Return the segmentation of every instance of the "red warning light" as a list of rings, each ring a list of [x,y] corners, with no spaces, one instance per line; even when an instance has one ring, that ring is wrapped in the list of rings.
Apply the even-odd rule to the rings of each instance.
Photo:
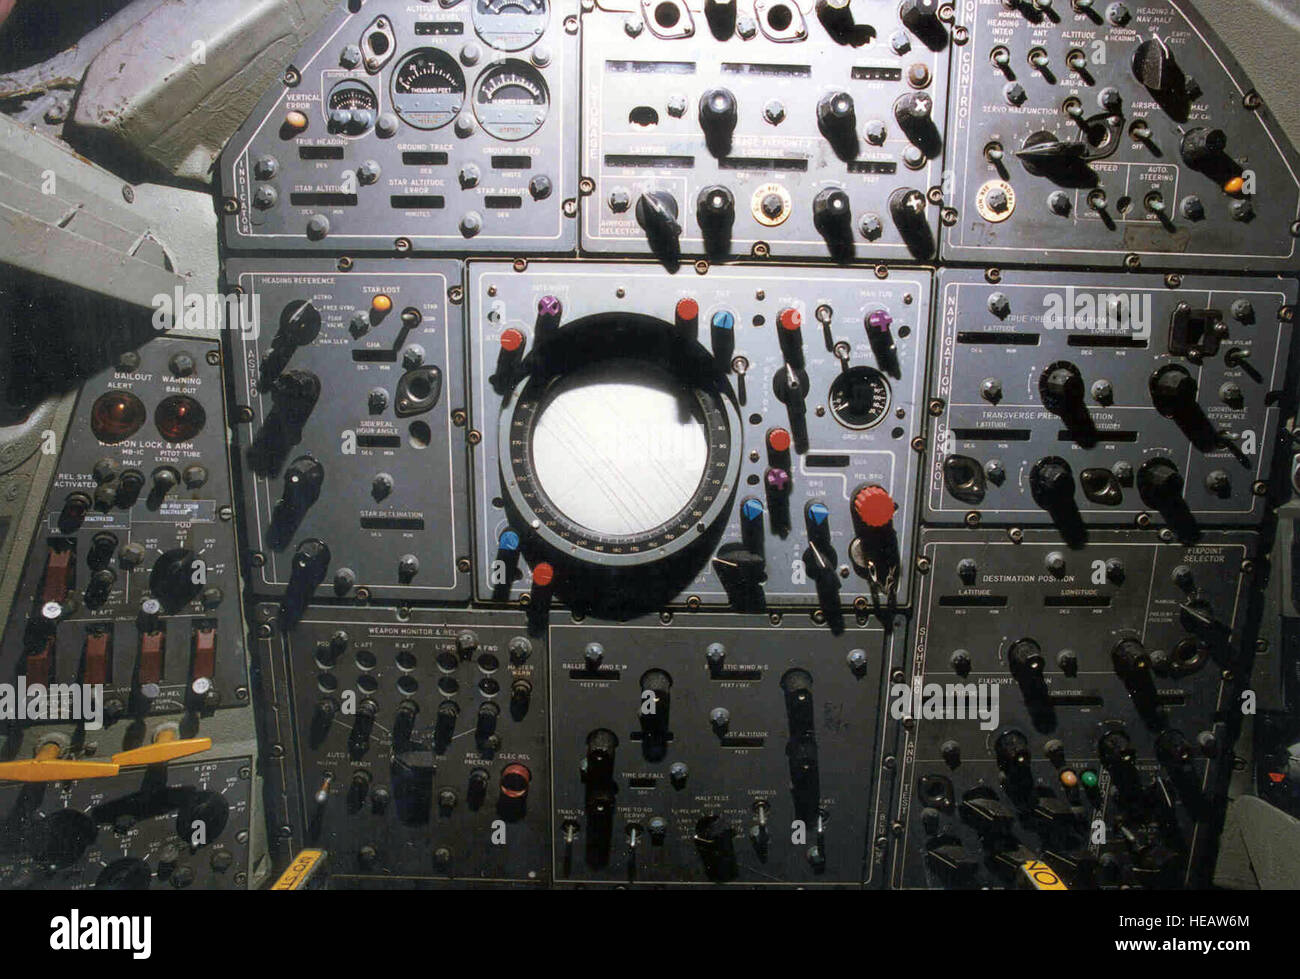
[[[147,419],[147,412],[143,402],[134,394],[128,391],[114,390],[101,395],[92,406],[90,420],[92,430],[99,441],[108,444],[120,443],[135,434]]]
[[[166,441],[173,442],[182,442],[194,438],[204,427],[206,420],[206,412],[202,405],[194,399],[185,395],[173,395],[161,401],[155,413],[155,423],[159,432]]]

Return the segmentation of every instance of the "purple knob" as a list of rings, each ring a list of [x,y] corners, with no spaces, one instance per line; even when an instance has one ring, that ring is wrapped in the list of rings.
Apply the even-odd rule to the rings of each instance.
[[[765,475],[768,488],[774,492],[780,493],[784,492],[790,487],[791,481],[790,475],[786,470],[778,468],[771,468],[767,470]]]
[[[889,331],[893,321],[892,317],[887,310],[879,309],[870,313],[867,318],[867,325],[870,331],[884,333]]]
[[[554,296],[547,295],[542,297],[538,303],[538,314],[540,318],[554,320],[560,317],[562,310],[562,305],[559,299]]]

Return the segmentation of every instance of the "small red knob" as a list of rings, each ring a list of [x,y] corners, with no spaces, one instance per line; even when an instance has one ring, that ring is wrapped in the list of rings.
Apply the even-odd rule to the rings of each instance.
[[[500,344],[503,351],[511,354],[519,352],[523,347],[526,341],[523,333],[517,329],[509,328],[502,332],[500,339]]]
[[[897,507],[892,498],[886,490],[879,486],[867,486],[855,495],[853,502],[854,513],[867,527],[882,528],[891,524]]]
[[[802,317],[798,310],[793,308],[786,308],[781,311],[779,315],[779,323],[782,329],[789,332],[795,332],[801,329],[802,323]]]
[[[532,571],[532,579],[534,586],[544,588],[548,587],[553,583],[555,574],[553,566],[546,562],[541,562],[533,566]]]
[[[698,303],[693,298],[684,298],[678,301],[676,308],[676,316],[679,322],[687,323],[692,322],[698,319],[699,311]]]
[[[784,453],[789,451],[792,442],[790,433],[785,428],[772,428],[767,434],[768,445],[771,451],[777,453]]]

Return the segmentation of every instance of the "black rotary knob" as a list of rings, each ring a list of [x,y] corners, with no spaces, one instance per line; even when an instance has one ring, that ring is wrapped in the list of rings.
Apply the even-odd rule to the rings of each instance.
[[[1012,672],[1017,678],[1028,678],[1040,676],[1045,668],[1045,660],[1039,643],[1032,639],[1025,638],[1014,642],[1008,650],[1008,662]]]
[[[1000,768],[1006,771],[1016,771],[1025,768],[1030,762],[1031,754],[1028,739],[1019,731],[1014,730],[1006,732],[999,736],[995,742],[995,755]]]
[[[585,774],[589,783],[603,782],[612,778],[615,754],[618,743],[617,735],[607,729],[601,728],[589,732],[586,741],[586,767]]]
[[[735,197],[728,188],[718,185],[712,185],[701,190],[697,199],[697,220],[701,228],[707,232],[717,232],[731,227],[735,218]]]
[[[914,134],[926,131],[933,121],[933,97],[925,92],[914,91],[905,94],[896,101],[894,109],[895,119],[905,133]]]
[[[165,552],[156,560],[150,575],[150,590],[168,611],[176,611],[195,598],[204,585],[202,566],[193,551],[183,548],[176,548]]]
[[[285,372],[277,376],[272,387],[272,397],[274,405],[281,411],[290,423],[300,425],[307,419],[319,399],[322,387],[319,377],[313,371],[294,369]]]
[[[282,501],[283,505],[295,514],[300,514],[317,501],[324,478],[324,467],[316,460],[307,455],[293,461],[286,470]]]
[[[925,194],[918,190],[910,188],[898,188],[889,197],[889,209],[891,217],[904,235],[914,234],[926,226],[926,211],[928,202]]]
[[[1191,167],[1200,167],[1220,157],[1227,147],[1227,136],[1223,130],[1197,127],[1188,131],[1182,139],[1180,149],[1183,160]]]
[[[1139,471],[1137,478],[1137,486],[1142,500],[1148,505],[1158,509],[1168,506],[1181,498],[1184,487],[1184,479],[1176,464],[1167,458],[1156,458],[1143,465]]]
[[[1150,659],[1143,644],[1138,639],[1128,638],[1119,642],[1112,650],[1112,661],[1117,673],[1125,677],[1135,677],[1144,673],[1150,668]]]
[[[1030,486],[1033,497],[1040,505],[1047,509],[1063,505],[1072,499],[1075,489],[1075,483],[1071,467],[1066,461],[1057,457],[1046,457],[1035,464],[1030,473]]]
[[[309,594],[323,579],[330,561],[331,553],[327,544],[321,540],[313,538],[303,541],[297,548],[292,559],[290,587],[295,591],[301,590],[304,594]]]
[[[708,134],[724,135],[729,136],[735,128],[737,119],[737,101],[735,95],[728,89],[719,87],[710,89],[704,92],[700,99],[698,109],[698,119],[702,129]]]
[[[1136,756],[1136,752],[1128,735],[1123,730],[1113,730],[1102,736],[1099,742],[1099,756],[1104,765],[1108,768],[1121,768],[1131,764]]]
[[[1068,362],[1059,362],[1050,366],[1044,373],[1040,381],[1040,395],[1045,407],[1054,412],[1062,413],[1077,409],[1084,402],[1085,386],[1080,370],[1073,364]]]
[[[834,142],[840,141],[853,134],[856,124],[856,118],[854,100],[849,93],[841,91],[826,95],[819,102],[817,108],[817,116],[820,128],[826,138]]]
[[[636,219],[649,237],[660,241],[675,240],[680,237],[679,208],[676,198],[670,192],[659,190],[653,190],[642,193],[636,205]]]
[[[900,9],[901,20],[904,26],[919,36],[943,29],[939,14],[940,0],[904,0]]]
[[[1167,416],[1178,414],[1195,406],[1198,392],[1196,379],[1184,368],[1179,365],[1167,365],[1153,375],[1150,382],[1150,389],[1154,405],[1163,414]]]
[[[814,224],[822,234],[831,237],[845,237],[851,235],[851,201],[848,194],[840,188],[825,188],[816,195],[813,202],[813,214]]]

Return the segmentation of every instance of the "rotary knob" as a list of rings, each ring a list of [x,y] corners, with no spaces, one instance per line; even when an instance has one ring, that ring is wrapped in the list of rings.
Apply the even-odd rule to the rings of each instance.
[[[1068,463],[1057,457],[1046,457],[1035,464],[1030,474],[1030,486],[1033,497],[1045,510],[1066,504],[1072,499],[1075,489],[1073,473]]]
[[[1185,163],[1192,168],[1202,167],[1221,156],[1227,146],[1227,136],[1223,130],[1197,127],[1188,131],[1181,140],[1180,153]]]
[[[636,217],[638,222],[650,238],[662,241],[674,241],[680,237],[681,233],[678,204],[676,198],[668,192],[655,190],[642,193],[636,205]]]
[[[1184,368],[1178,365],[1168,365],[1155,373],[1150,382],[1150,389],[1154,405],[1164,415],[1171,416],[1195,407],[1198,391],[1196,379]]]
[[[1151,506],[1160,509],[1168,506],[1181,498],[1184,487],[1184,479],[1176,464],[1166,458],[1158,458],[1149,461],[1140,469],[1137,478],[1137,486],[1142,500]]]
[[[851,202],[848,194],[840,188],[825,188],[816,195],[813,202],[813,216],[814,224],[822,234],[828,237],[844,238],[851,235]]]
[[[827,139],[833,142],[844,140],[855,132],[856,120],[855,107],[852,95],[842,91],[825,95],[817,104],[817,115],[819,126]]]
[[[182,607],[195,598],[203,586],[202,566],[191,549],[177,548],[165,552],[156,560],[150,575],[150,590],[170,612]]]
[[[892,523],[897,507],[889,493],[882,486],[872,485],[860,489],[853,498],[852,507],[855,517],[868,527],[877,529],[887,527]]]
[[[737,120],[737,101],[735,95],[727,88],[713,88],[704,92],[699,101],[698,119],[702,129],[711,137],[729,137],[735,128]]]
[[[731,227],[735,218],[735,199],[731,191],[723,186],[716,185],[706,187],[700,191],[697,200],[696,214],[699,225],[706,233],[723,231]]]
[[[1079,369],[1071,363],[1060,362],[1050,366],[1040,379],[1040,393],[1044,406],[1057,413],[1064,413],[1078,408],[1083,403],[1085,395],[1085,385]]]

